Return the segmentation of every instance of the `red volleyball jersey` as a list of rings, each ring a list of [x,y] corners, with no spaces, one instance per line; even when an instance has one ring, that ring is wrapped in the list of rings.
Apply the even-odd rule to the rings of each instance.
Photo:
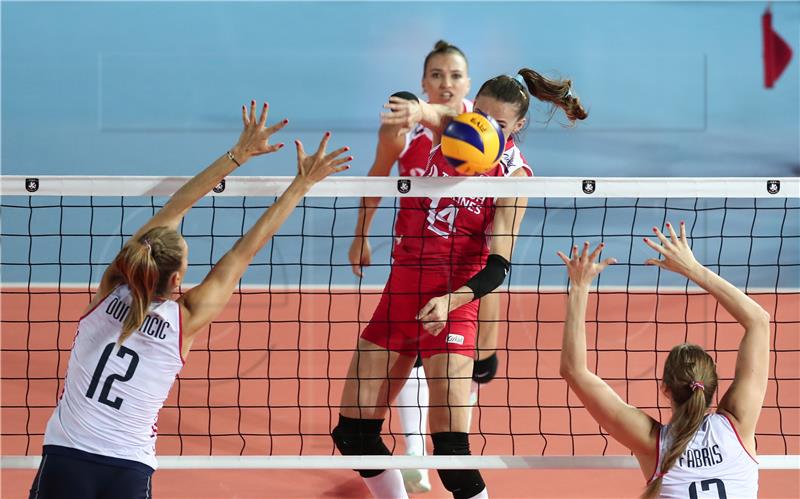
[[[430,156],[431,151],[433,147],[434,136],[433,131],[419,123],[415,128],[406,134],[405,141],[405,146],[398,158],[398,176],[420,176],[424,175]],[[462,112],[471,112],[473,109],[473,104],[471,100],[464,99],[462,103]]]
[[[494,199],[479,197],[462,197],[458,198],[408,198],[408,205],[402,207],[397,219],[398,239],[393,256],[396,266],[422,266],[426,271],[447,273],[456,278],[452,290],[463,284],[460,280],[469,278],[483,266],[488,255],[490,232],[495,210]],[[509,176],[521,167],[529,177],[533,172],[512,139],[508,140],[500,161],[496,167],[480,176]],[[425,176],[462,176],[449,164],[438,146],[432,151],[430,161],[425,172]]]
[[[405,146],[403,150],[400,154],[397,161],[399,176],[424,176],[434,145],[434,135],[433,131],[419,123],[415,128],[406,134],[405,141]],[[471,112],[473,109],[473,102],[465,98],[462,103],[462,112]],[[405,209],[411,207],[412,198],[401,198],[399,202],[400,209]],[[395,235],[399,236],[405,230],[399,217],[395,224]]]

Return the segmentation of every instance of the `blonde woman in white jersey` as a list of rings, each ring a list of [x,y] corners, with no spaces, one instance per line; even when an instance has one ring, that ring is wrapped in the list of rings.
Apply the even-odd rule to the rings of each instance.
[[[178,190],[164,207],[132,236],[105,271],[97,291],[80,320],[67,369],[64,391],[45,431],[43,458],[29,496],[42,499],[151,498],[151,476],[156,467],[155,449],[158,414],[196,338],[221,313],[255,254],[265,245],[312,186],[332,173],[344,170],[351,157],[339,158],[348,148],[324,153],[331,133],[326,133],[317,152],[307,157],[300,142],[296,140],[298,169],[292,184],[217,263],[201,283],[175,300],[171,298],[183,280],[188,264],[188,245],[177,231],[184,216],[193,205],[236,168],[253,157],[277,151],[283,144],[269,145],[269,138],[289,122],[285,120],[266,129],[267,103],[258,118],[254,100],[248,111],[242,107],[244,129],[236,145]]]
[[[648,483],[642,498],[755,498],[758,490],[758,467],[755,457],[755,430],[767,388],[770,330],[768,313],[741,291],[696,261],[686,238],[685,225],[681,221],[679,237],[668,222],[669,239],[654,226],[654,232],[661,244],[645,238],[645,243],[657,252],[662,258],[650,258],[646,263],[683,275],[710,293],[745,328],[737,358],[734,381],[720,400],[716,412],[708,412],[717,386],[717,374],[713,360],[699,345],[679,344],[671,350],[664,367],[662,390],[672,403],[672,416],[668,424],[663,425],[639,409],[628,404],[605,382],[589,370],[586,363],[585,315],[590,283],[613,259],[597,262],[602,243],[590,254],[587,242],[579,255],[577,246],[572,247],[571,259],[562,253],[558,253],[567,266],[571,283],[563,339],[560,372],[591,414],[606,431],[634,454]]]

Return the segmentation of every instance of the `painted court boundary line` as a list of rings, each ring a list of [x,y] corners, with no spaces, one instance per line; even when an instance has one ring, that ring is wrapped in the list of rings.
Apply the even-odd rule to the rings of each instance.
[[[280,292],[334,293],[352,292],[381,292],[384,288],[384,284],[344,285],[340,284],[333,285],[260,284],[242,284],[236,289],[246,292],[258,292],[271,291]],[[592,286],[591,292],[623,293],[670,294],[709,294],[699,286],[648,286],[634,285],[630,286],[610,285]],[[38,290],[95,292],[99,283],[90,284],[73,282],[33,282],[29,284],[25,282],[0,282],[0,291]],[[519,285],[505,286],[497,289],[501,293],[507,292],[518,293],[566,293],[568,289],[566,285],[543,285],[539,286]],[[743,291],[748,293],[759,294],[785,294],[800,293],[800,287],[796,288],[778,287],[750,287]],[[183,289],[188,290],[200,283],[183,283]]]
[[[634,456],[497,456],[162,456],[158,459],[159,469],[426,469],[624,469],[638,469],[639,465]],[[800,455],[764,455],[758,457],[759,469],[780,470],[800,470]],[[0,469],[37,469],[41,460],[41,456],[1,456]]]

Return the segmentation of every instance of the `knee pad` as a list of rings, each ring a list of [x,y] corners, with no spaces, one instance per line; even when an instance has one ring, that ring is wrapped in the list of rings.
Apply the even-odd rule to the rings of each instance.
[[[390,451],[384,444],[380,435],[384,419],[358,419],[350,418],[340,415],[338,424],[331,433],[332,438],[339,452],[345,456],[368,455],[391,455]],[[355,470],[364,478],[375,477],[385,470]]]
[[[473,368],[472,379],[479,384],[485,384],[494,379],[497,372],[499,362],[496,354],[492,354],[491,356],[484,359],[474,361]]]
[[[473,497],[485,489],[485,484],[478,470],[437,470],[445,489],[452,493],[455,499],[464,499]],[[434,455],[470,455],[468,434],[461,432],[440,432],[431,434],[434,446]]]

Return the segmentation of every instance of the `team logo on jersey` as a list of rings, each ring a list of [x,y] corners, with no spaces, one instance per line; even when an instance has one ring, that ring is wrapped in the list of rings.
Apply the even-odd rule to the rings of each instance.
[[[37,178],[26,178],[25,181],[25,187],[28,192],[34,192],[38,191],[39,187],[39,179]]]
[[[411,180],[409,179],[399,179],[397,182],[397,189],[399,193],[405,194],[409,192],[411,188]]]
[[[582,183],[582,189],[585,194],[592,194],[595,192],[596,188],[596,184],[595,180],[583,180]]]
[[[464,336],[462,335],[454,334],[450,333],[452,334],[448,334],[446,339],[446,343],[451,343],[461,345],[463,345],[464,341]]]
[[[226,185],[226,181],[227,180],[223,179],[212,189],[214,193],[222,193],[225,189]]]
[[[767,181],[767,192],[770,194],[777,194],[780,190],[780,181],[778,180],[771,180]]]

